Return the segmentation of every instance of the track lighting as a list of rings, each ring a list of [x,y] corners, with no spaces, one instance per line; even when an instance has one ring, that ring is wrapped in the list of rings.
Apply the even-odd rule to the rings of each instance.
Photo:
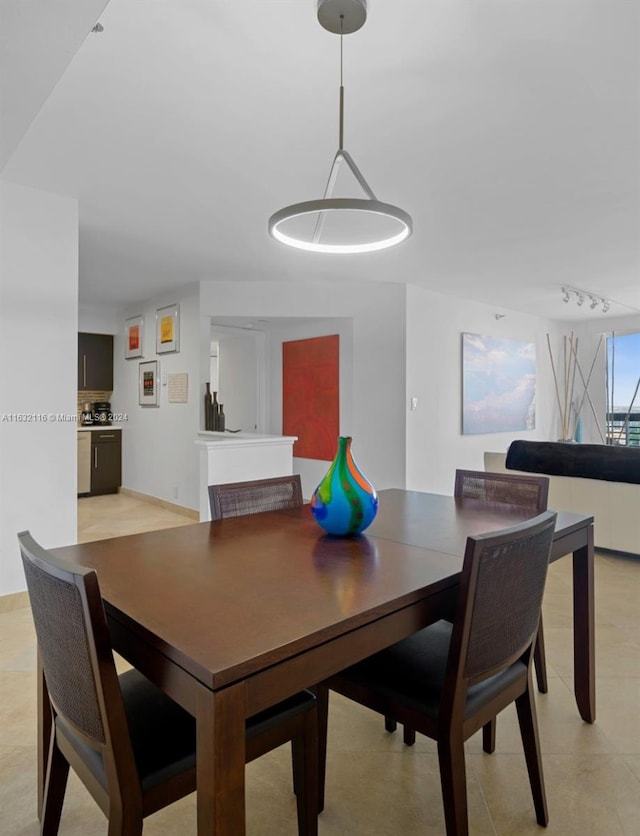
[[[578,307],[583,306],[587,296],[589,300],[589,309],[593,311],[600,305],[602,306],[602,312],[605,313],[610,309],[610,301],[604,298],[590,292],[562,285],[561,289],[563,302],[568,303],[573,296]]]

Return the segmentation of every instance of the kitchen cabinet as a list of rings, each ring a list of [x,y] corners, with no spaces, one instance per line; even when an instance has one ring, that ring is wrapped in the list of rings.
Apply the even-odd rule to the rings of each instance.
[[[78,391],[90,391],[113,392],[113,335],[86,333],[78,333]]]
[[[116,493],[121,484],[121,429],[106,429],[102,430],[91,430],[91,495],[101,494]]]

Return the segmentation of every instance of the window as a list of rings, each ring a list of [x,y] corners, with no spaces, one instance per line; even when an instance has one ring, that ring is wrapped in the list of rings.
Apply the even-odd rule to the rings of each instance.
[[[640,332],[620,335],[613,333],[607,337],[607,405],[606,438],[608,444],[631,446],[640,446]]]

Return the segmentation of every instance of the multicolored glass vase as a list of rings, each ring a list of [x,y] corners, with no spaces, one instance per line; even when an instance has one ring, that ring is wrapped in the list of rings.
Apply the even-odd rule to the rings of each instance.
[[[374,488],[357,467],[351,452],[351,437],[339,437],[338,442],[338,449],[331,467],[314,492],[311,501],[311,508],[314,516],[319,525],[332,535],[352,536],[358,534],[368,527],[377,515],[378,499]]]

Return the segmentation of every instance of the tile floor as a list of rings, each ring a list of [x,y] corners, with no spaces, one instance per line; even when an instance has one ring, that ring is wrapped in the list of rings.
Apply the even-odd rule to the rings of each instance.
[[[549,836],[636,836],[640,831],[640,560],[602,552],[596,560],[598,722],[589,726],[580,720],[572,694],[571,560],[563,559],[551,567],[544,607],[550,690],[537,699],[550,818]],[[386,735],[379,717],[334,695],[331,700],[327,803],[319,824],[320,836],[413,836],[444,833],[437,759],[433,742],[421,737],[413,748],[404,748],[400,734]],[[34,836],[38,831],[35,802],[35,640],[29,609],[25,607],[0,614],[0,836]],[[544,832],[536,825],[514,712],[509,708],[499,718],[497,750],[493,756],[483,755],[478,735],[467,743],[467,777],[471,833],[480,836],[522,836]],[[291,784],[289,753],[284,747],[247,766],[247,832],[253,836],[293,836],[297,832]],[[86,540],[190,523],[189,519],[130,497],[112,496],[82,499],[79,504],[79,540]],[[61,836],[104,836],[107,822],[81,784],[71,775],[60,830]],[[195,832],[195,795],[145,820],[144,836],[180,836]]]

